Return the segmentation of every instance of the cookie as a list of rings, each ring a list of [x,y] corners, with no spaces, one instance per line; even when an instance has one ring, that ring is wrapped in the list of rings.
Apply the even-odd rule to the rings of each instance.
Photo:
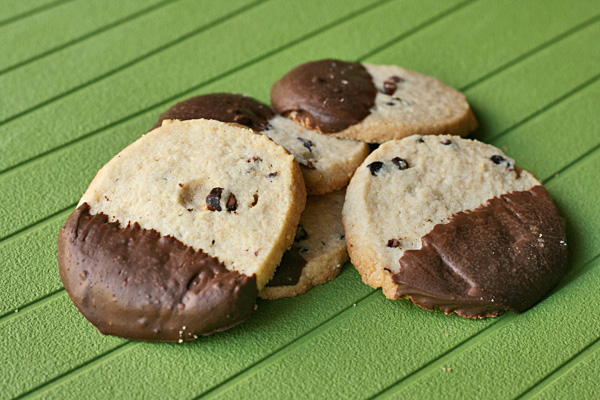
[[[335,278],[340,272],[343,265],[349,258],[347,251],[342,220],[342,209],[344,202],[345,192],[341,190],[321,196],[312,196],[308,197],[305,209],[301,216],[293,245],[285,254],[272,279],[260,292],[259,297],[267,299],[275,299],[285,297],[291,297],[304,293],[313,287],[324,283]]]
[[[433,135],[448,134],[464,136],[477,128],[477,122],[463,94],[434,78],[395,66],[364,64],[331,59],[325,59],[300,65],[289,72],[273,85],[271,92],[271,101],[275,111],[296,121],[311,129],[333,136],[355,139],[371,143],[380,143],[413,135]]]
[[[359,168],[348,187],[343,213],[343,221],[351,260],[361,275],[364,282],[375,288],[382,287],[385,295],[392,300],[408,296],[418,305],[429,310],[437,307],[448,314],[454,312],[467,318],[495,316],[504,310],[520,313],[534,305],[561,279],[567,269],[565,237],[558,213],[547,191],[532,174],[516,167],[514,161],[493,146],[455,136],[414,136],[383,144],[368,157]]]
[[[165,341],[184,341],[229,328],[248,318],[254,307],[258,292],[271,278],[285,251],[292,243],[306,197],[302,175],[292,155],[266,137],[244,127],[210,120],[195,120],[167,123],[147,134],[126,148],[101,169],[82,198],[75,212],[70,216],[59,234],[59,268],[64,285],[76,306],[102,333],[138,340]]]
[[[241,124],[264,134],[293,154],[300,166],[304,176],[304,180],[309,194],[325,194],[345,187],[356,169],[369,153],[368,145],[357,141],[326,136],[302,126],[277,114],[269,107],[250,97],[236,94],[216,93],[191,98],[176,104],[160,116],[156,126],[160,126],[164,120],[185,120],[203,118]]]

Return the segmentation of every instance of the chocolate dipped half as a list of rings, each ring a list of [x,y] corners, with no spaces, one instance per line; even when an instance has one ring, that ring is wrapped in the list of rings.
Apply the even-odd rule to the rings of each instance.
[[[558,213],[546,189],[538,185],[526,191],[513,192],[495,197],[479,208],[454,214],[447,223],[437,225],[421,239],[422,249],[405,251],[399,261],[401,267],[398,272],[392,275],[392,281],[398,286],[394,298],[408,296],[421,307],[431,310],[437,307],[446,313],[455,312],[464,317],[494,316],[503,310],[521,313],[533,306],[557,284],[567,271],[567,250],[564,234]]]
[[[477,122],[464,95],[435,78],[393,65],[380,65],[350,62],[332,59],[327,59],[305,63],[294,68],[272,86],[271,99],[275,111],[307,127],[332,136],[348,138],[371,143],[380,143],[413,135],[451,134],[463,136],[476,129]]]
[[[164,236],[154,230],[142,229],[138,223],[121,228],[119,222],[108,222],[108,216],[102,213],[91,215],[89,204],[83,203],[68,219],[59,235],[59,259],[61,279],[79,311],[104,334],[139,340],[156,341],[185,341],[227,329],[247,319],[253,310],[257,294],[256,275],[248,276],[229,270],[215,257],[211,257],[201,250],[197,251],[171,236]]]
[[[226,93],[214,93],[194,97],[187,99],[176,104],[171,107],[160,116],[154,128],[161,127],[163,120],[177,120],[210,119],[230,123],[236,123],[243,125],[256,131],[263,131],[269,128],[269,120],[275,116],[274,111],[268,106],[256,100],[251,97],[238,94]]]
[[[210,120],[165,123],[126,148],[101,169],[59,234],[59,271],[65,287],[77,308],[103,333],[136,340],[161,341],[185,341],[227,329],[247,319],[253,310],[258,292],[271,278],[284,252],[291,244],[306,198],[301,171],[291,155],[267,138],[243,127]]]
[[[374,104],[377,91],[371,76],[362,64],[354,62],[349,62],[333,59],[324,59],[303,64],[294,68],[273,85],[271,92],[271,101],[275,110],[280,114],[288,116],[307,127],[325,133],[333,133],[341,131],[363,120],[369,115]]]
[[[358,170],[348,187],[343,217],[351,259],[365,282],[375,288],[382,287],[387,298],[394,299],[409,297],[416,304],[428,310],[438,308],[445,312],[472,318],[495,316],[504,311],[523,312],[537,303],[559,282],[568,270],[566,241],[558,212],[547,191],[532,174],[515,166],[515,162],[493,146],[453,136],[414,136],[383,144],[368,157]]]

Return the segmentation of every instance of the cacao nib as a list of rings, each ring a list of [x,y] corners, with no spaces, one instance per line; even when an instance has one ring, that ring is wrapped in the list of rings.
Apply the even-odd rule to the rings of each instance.
[[[394,94],[397,88],[397,86],[395,82],[391,81],[384,81],[383,86],[383,90],[381,91],[385,94],[390,95]]]
[[[226,206],[227,210],[230,211],[235,211],[237,208],[237,201],[236,196],[232,193],[231,193],[227,201]]]
[[[408,162],[404,159],[399,157],[396,157],[392,159],[392,161],[400,170],[404,170],[408,168],[409,168],[409,166]]]
[[[399,247],[400,245],[400,241],[396,239],[390,239],[387,243],[387,247],[394,248]]]
[[[499,155],[493,155],[491,158],[492,162],[494,162],[496,164],[500,164],[506,161],[507,160],[503,157]]]
[[[377,176],[378,171],[383,167],[383,162],[377,161],[367,165],[367,166],[373,176]]]
[[[315,146],[313,142],[311,140],[305,139],[298,137],[298,141],[299,139],[307,149],[312,152],[312,147]]]
[[[216,187],[211,190],[211,191],[207,197],[206,196],[206,200],[207,208],[211,211],[222,211],[222,209],[220,205],[221,196],[223,189],[224,188]]]

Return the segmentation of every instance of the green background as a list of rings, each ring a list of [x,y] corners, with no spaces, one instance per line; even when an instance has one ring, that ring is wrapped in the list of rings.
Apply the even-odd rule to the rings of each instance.
[[[597,398],[600,391],[600,202],[600,1],[531,0],[323,1],[75,0],[0,0],[0,399],[24,396],[65,399],[100,398],[306,398]],[[408,301],[389,301],[363,283],[349,264],[339,278],[296,298],[261,302],[250,320],[234,329],[186,344],[139,343],[102,335],[78,313],[62,287],[57,270],[56,234],[99,168],[153,125],[159,113],[175,102],[192,95],[217,91],[245,92],[267,102],[271,84],[298,63],[327,57],[400,65],[436,77],[466,93],[482,126],[471,136],[496,145],[545,182],[566,222],[571,272],[548,297],[528,312],[475,321],[422,310]]]

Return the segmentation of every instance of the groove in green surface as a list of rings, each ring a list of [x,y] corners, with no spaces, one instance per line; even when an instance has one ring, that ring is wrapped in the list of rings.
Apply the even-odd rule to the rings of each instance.
[[[597,339],[594,343],[585,349],[575,357],[529,391],[522,394],[519,398],[528,399],[534,398],[539,399],[576,398],[585,399],[591,399],[597,396],[600,390],[600,385],[596,375],[600,369],[600,339]]]
[[[12,24],[0,28],[0,35],[3,39],[0,43],[0,51],[2,55],[0,59],[0,71],[11,67],[39,54],[60,46],[88,33],[128,16],[133,16],[139,11],[147,7],[158,4],[161,0],[130,0],[126,1],[110,0],[96,1],[76,0],[67,2],[44,12],[30,17],[22,23]]]
[[[21,1],[9,0],[0,2],[0,8],[3,12],[0,16],[0,27],[9,24],[17,22],[60,5],[73,0],[35,0]]]
[[[10,320],[0,325],[0,360],[2,387],[0,398],[12,398],[49,379],[56,375],[61,366],[71,366],[79,364],[84,360],[92,358],[98,354],[122,344],[125,340],[114,337],[99,335],[97,331],[76,309],[66,293],[62,292],[33,310]],[[22,319],[27,319],[27,324],[22,323]],[[88,340],[90,336],[95,337],[93,341]]]
[[[247,0],[227,1],[222,7],[211,7],[212,2],[171,0],[174,4],[162,3],[147,8],[132,18],[125,18],[91,33],[89,37],[80,38],[63,51],[57,51],[43,59],[5,75],[0,70],[0,91],[14,93],[10,100],[0,111],[0,125],[5,124],[45,105],[60,99],[136,64],[157,53],[248,10],[259,2]],[[143,45],[139,45],[139,38],[142,34],[144,38]],[[30,83],[23,87],[24,80]],[[62,71],[71,71],[64,75]],[[149,25],[157,28],[148,29]],[[119,29],[111,29],[119,25]]]
[[[26,57],[13,64],[0,69],[0,76],[14,70],[21,68],[31,63],[37,62],[45,57],[75,45],[90,38],[128,22],[142,17],[146,14],[162,8],[172,2],[176,2],[181,0],[161,0],[163,1],[141,9],[130,15],[126,15],[120,19],[115,20],[92,31],[87,32],[80,36],[71,39],[65,42],[56,45],[47,49],[42,49],[37,53],[32,53],[30,56]],[[35,48],[35,41],[32,41],[31,46]],[[80,56],[79,62],[86,60]],[[72,69],[70,72],[76,71],[78,69]]]
[[[413,396],[425,398],[434,398],[440,395],[442,387],[451,383],[457,396],[467,396],[467,382],[476,382],[477,395],[471,392],[471,398],[513,398],[544,377],[547,371],[552,371],[590,344],[597,340],[600,335],[600,329],[596,321],[592,321],[583,314],[591,311],[598,312],[597,308],[582,304],[586,300],[577,294],[577,290],[594,291],[598,290],[599,267],[597,262],[594,267],[579,279],[560,291],[561,296],[552,296],[539,306],[527,313],[531,315],[528,320],[522,323],[516,319],[510,326],[502,330],[495,330],[483,340],[470,344],[469,348],[444,361],[444,366],[452,368],[451,373],[444,371],[441,364],[435,365],[427,375],[409,385],[399,386],[385,395],[395,397]]]

